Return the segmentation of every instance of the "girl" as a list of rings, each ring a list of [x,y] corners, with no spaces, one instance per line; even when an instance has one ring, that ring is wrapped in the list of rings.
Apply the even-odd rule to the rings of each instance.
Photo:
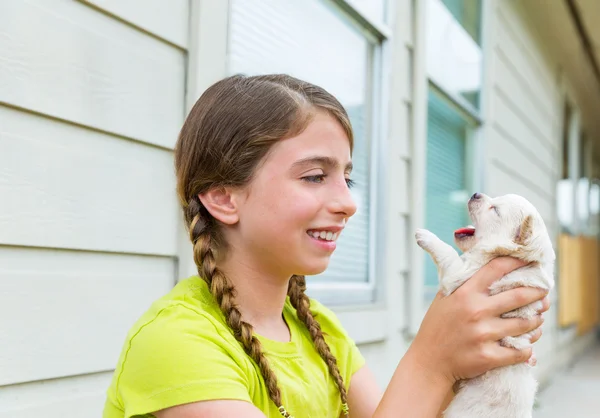
[[[436,297],[413,344],[400,362],[386,391],[381,394],[361,355],[332,312],[305,295],[305,276],[324,272],[344,226],[357,209],[349,193],[353,136],[348,116],[339,102],[323,89],[283,74],[250,77],[234,76],[215,83],[200,97],[184,123],[175,151],[177,188],[187,224],[199,275],[179,282],[169,294],[155,302],[130,330],[108,392],[103,418],[150,416],[159,418],[274,417],[435,417],[456,380],[473,377],[495,367],[527,361],[532,352],[503,348],[496,342],[505,336],[518,335],[540,327],[541,320],[500,319],[501,314],[544,298],[538,289],[521,288],[490,297],[487,290],[491,283],[522,264],[512,259],[495,259],[449,298]]]

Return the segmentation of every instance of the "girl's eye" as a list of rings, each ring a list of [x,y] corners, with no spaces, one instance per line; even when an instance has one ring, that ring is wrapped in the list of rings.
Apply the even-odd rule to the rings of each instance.
[[[320,175],[307,176],[302,178],[302,180],[312,183],[323,183],[328,175],[324,174],[320,174]],[[348,187],[348,188],[352,188],[353,187],[355,183],[352,179],[346,178],[345,180]]]
[[[322,183],[325,179],[326,175],[325,174],[321,174],[319,175],[307,176],[302,178],[302,180],[313,183]]]

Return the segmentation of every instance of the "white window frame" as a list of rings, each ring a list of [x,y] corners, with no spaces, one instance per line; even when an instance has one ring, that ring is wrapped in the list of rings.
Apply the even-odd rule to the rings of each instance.
[[[370,187],[369,271],[367,281],[362,283],[326,282],[320,283],[313,281],[309,282],[308,294],[340,312],[344,323],[355,320],[356,306],[362,306],[371,313],[362,318],[382,319],[386,313],[381,308],[382,293],[381,288],[385,280],[385,263],[383,249],[385,245],[385,227],[382,222],[385,211],[384,197],[388,186],[385,181],[386,165],[384,146],[387,133],[387,104],[388,100],[390,55],[389,45],[391,38],[390,19],[393,1],[387,0],[386,22],[375,21],[364,15],[347,0],[322,0],[337,8],[342,16],[357,27],[374,45],[369,77],[371,114],[369,119]],[[228,44],[230,16],[230,2],[221,0],[204,0],[191,3],[190,17],[192,36],[189,47],[188,72],[186,91],[186,113],[190,108],[207,87],[228,75]],[[197,274],[187,234],[181,220],[180,245],[177,273],[180,278]],[[357,342],[375,341],[381,337],[382,330],[367,326],[368,332],[359,334]]]
[[[411,214],[412,212],[411,231],[424,227],[425,221],[426,154],[428,113],[428,94],[431,89],[444,96],[446,100],[472,124],[473,128],[467,136],[467,185],[484,191],[485,179],[485,170],[482,162],[484,154],[484,139],[487,127],[484,122],[491,100],[489,93],[493,76],[491,72],[493,67],[491,49],[487,46],[493,43],[491,24],[494,6],[487,1],[482,0],[481,21],[482,79],[480,94],[479,111],[463,97],[452,93],[430,79],[427,70],[427,26],[429,21],[427,14],[427,0],[416,2],[416,25],[414,107],[415,106],[413,148],[413,183]],[[409,339],[415,336],[431,302],[425,301],[425,257],[430,257],[420,248],[413,243],[411,257],[412,266],[410,280],[409,318],[406,333]]]

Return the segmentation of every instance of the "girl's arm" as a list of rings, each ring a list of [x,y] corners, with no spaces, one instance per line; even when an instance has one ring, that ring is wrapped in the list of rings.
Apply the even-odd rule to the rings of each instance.
[[[541,316],[531,320],[516,318],[501,318],[500,315],[544,298],[544,311],[549,308],[545,290],[522,287],[491,296],[488,289],[491,284],[511,271],[523,266],[523,262],[510,258],[497,258],[485,266],[453,294],[444,298],[438,295],[433,302],[412,344],[398,365],[382,397],[372,374],[365,366],[353,375],[349,393],[349,405],[352,418],[385,418],[389,417],[408,418],[435,418],[449,401],[453,384],[460,379],[472,378],[494,368],[527,361],[531,355],[531,349],[521,351],[500,346],[497,341],[506,336],[519,335],[539,328],[542,322]],[[540,328],[531,342],[537,341],[541,335]]]
[[[212,401],[197,402],[180,405],[152,413],[157,418],[212,418],[233,417],[256,418],[266,418],[266,416],[257,408],[248,402],[232,400],[216,400]]]

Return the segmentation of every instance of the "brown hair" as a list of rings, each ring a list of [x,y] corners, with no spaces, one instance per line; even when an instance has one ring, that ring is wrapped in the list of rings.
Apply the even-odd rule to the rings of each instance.
[[[277,141],[300,134],[310,122],[316,111],[324,111],[337,119],[347,134],[352,149],[353,137],[349,118],[342,105],[330,94],[322,88],[287,75],[278,74],[247,77],[238,75],[223,79],[207,89],[192,108],[181,130],[175,150],[175,161],[178,193],[193,246],[194,259],[200,276],[208,283],[211,292],[218,303],[235,337],[258,366],[263,377],[270,397],[284,417],[291,417],[282,404],[276,377],[262,351],[260,342],[253,334],[253,326],[243,320],[234,300],[235,295],[233,286],[216,264],[216,253],[227,249],[218,224],[202,204],[198,196],[211,189],[222,187],[240,187],[249,183],[258,165]],[[306,284],[304,276],[295,275],[289,280],[288,293],[291,304],[296,309],[298,318],[306,325],[316,349],[326,364],[339,390],[344,412],[348,415],[347,394],[335,358],[325,340],[319,324],[310,312],[310,299],[305,295]]]

